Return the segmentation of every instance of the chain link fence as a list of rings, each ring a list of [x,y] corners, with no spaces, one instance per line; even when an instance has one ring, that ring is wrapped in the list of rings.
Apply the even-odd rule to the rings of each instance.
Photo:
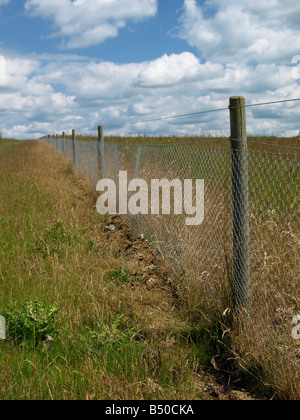
[[[293,396],[300,397],[300,341],[292,336],[294,316],[300,315],[299,289],[299,249],[300,245],[299,224],[299,175],[300,149],[274,149],[270,144],[264,152],[251,147],[247,150],[233,150],[229,142],[215,140],[212,144],[197,142],[149,144],[130,144],[105,142],[104,148],[101,142],[49,137],[44,139],[74,163],[79,171],[87,175],[95,186],[100,179],[106,178],[113,179],[118,186],[120,171],[127,171],[128,180],[140,178],[150,185],[152,180],[204,180],[205,213],[203,223],[196,226],[187,226],[185,222],[190,213],[177,214],[171,206],[170,214],[150,214],[151,193],[149,188],[149,214],[125,215],[137,237],[142,235],[167,259],[171,261],[175,273],[180,277],[179,288],[191,309],[200,308],[208,318],[232,308],[237,310],[236,316],[243,319],[239,349],[246,359],[248,354],[267,365],[274,379],[289,389]],[[242,182],[247,182],[247,190],[241,195]],[[196,193],[194,188],[191,199],[195,205]],[[171,204],[175,197],[171,194]]]

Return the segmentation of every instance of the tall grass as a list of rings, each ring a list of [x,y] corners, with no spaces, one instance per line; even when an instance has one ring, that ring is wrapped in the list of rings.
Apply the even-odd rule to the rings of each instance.
[[[230,347],[236,361],[247,370],[256,371],[264,381],[274,388],[282,398],[298,398],[299,392],[297,373],[299,358],[298,344],[291,337],[291,321],[299,312],[298,286],[299,282],[299,209],[297,205],[299,194],[298,150],[286,148],[296,146],[300,139],[261,139],[249,139],[249,184],[251,231],[250,245],[251,249],[251,325],[244,328],[242,332],[234,324],[232,280],[232,215],[230,145],[223,142],[217,144],[193,141],[186,143],[163,141],[143,145],[140,157],[138,176],[149,182],[154,178],[183,179],[196,178],[205,179],[205,224],[192,229],[184,228],[184,219],[173,215],[161,217],[151,216],[127,217],[137,234],[145,234],[162,255],[171,260],[179,276],[176,282],[176,294],[181,297],[181,311],[189,321],[201,329],[202,325],[218,326],[212,335],[220,342],[220,336],[232,334]],[[129,178],[135,174],[138,143],[127,144],[125,138],[123,142],[108,142],[105,147],[106,175],[114,179],[120,170],[127,170]],[[81,159],[81,167],[90,174],[98,170],[96,160],[94,167],[90,144],[86,144]],[[231,320],[223,319],[223,313],[231,313]]]
[[[0,151],[2,151],[10,148],[13,147],[18,144],[18,142],[14,140],[12,140],[4,139],[0,138]]]
[[[199,386],[197,381],[200,356],[196,357],[189,339],[189,327],[176,308],[169,288],[160,277],[156,276],[159,285],[152,289],[146,284],[149,277],[147,256],[152,255],[144,243],[132,244],[132,255],[125,228],[121,222],[114,221],[119,227],[114,233],[107,230],[107,220],[99,216],[95,210],[95,196],[89,181],[77,175],[73,168],[42,143],[24,142],[13,149],[0,150],[0,195],[5,198],[0,201],[0,313],[6,317],[8,326],[7,340],[0,342],[0,399],[7,399],[200,399],[208,397]],[[136,253],[134,246],[144,254],[144,264]],[[202,358],[209,358],[209,352],[206,348]]]
[[[8,322],[8,340],[0,342],[0,399],[205,399],[209,397],[198,383],[203,368],[216,372],[226,372],[228,384],[236,384],[240,387],[250,386],[255,392],[269,390],[282,398],[295,398],[295,385],[288,387],[289,377],[282,366],[276,383],[274,364],[263,370],[263,353],[250,347],[251,340],[240,342],[232,306],[232,285],[229,264],[226,258],[229,238],[224,234],[229,210],[223,178],[216,184],[211,183],[214,193],[222,193],[225,199],[218,202],[212,196],[208,201],[208,209],[211,215],[208,234],[214,239],[212,245],[206,240],[199,244],[203,248],[202,261],[192,253],[188,264],[180,246],[168,250],[180,261],[185,259],[186,271],[173,270],[164,258],[159,258],[146,242],[132,239],[128,226],[118,217],[107,218],[98,215],[95,210],[96,197],[88,179],[78,174],[68,161],[64,161],[49,147],[40,142],[26,142],[11,150],[2,150],[0,154],[0,195],[8,198],[0,201],[0,289],[0,314],[6,315]],[[150,221],[150,228],[158,227],[158,232],[172,238],[178,231],[177,225]],[[199,268],[199,277],[191,277],[189,271],[196,264]],[[173,175],[178,169],[176,159],[168,174]],[[210,271],[202,269],[203,265],[213,262],[217,258]],[[144,160],[143,171],[145,177],[149,168]],[[220,253],[211,252],[217,242]],[[117,227],[111,232],[107,226],[112,223]],[[269,273],[266,269],[263,279],[269,281]],[[214,162],[211,169],[213,175],[218,163]],[[161,161],[161,171],[165,174],[165,164]],[[49,334],[54,341],[46,341]]]

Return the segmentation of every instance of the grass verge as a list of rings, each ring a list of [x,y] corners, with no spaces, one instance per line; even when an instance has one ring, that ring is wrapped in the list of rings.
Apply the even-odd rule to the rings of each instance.
[[[181,309],[180,299],[174,295],[172,274],[146,242],[132,239],[128,226],[118,217],[103,218],[96,213],[94,192],[88,180],[78,175],[68,162],[61,159],[52,149],[41,142],[23,142],[13,149],[2,149],[0,155],[0,193],[3,198],[0,203],[0,313],[7,319],[8,339],[0,341],[0,399],[63,399],[67,400],[90,399],[126,400],[157,399],[191,400],[198,399],[245,399],[250,397],[234,387],[231,374],[226,378],[222,373],[227,367],[224,361],[229,358],[219,344],[227,326],[224,317],[209,323],[203,313],[199,312],[196,320]],[[108,228],[113,223],[115,230]],[[204,367],[216,375],[212,376]]]

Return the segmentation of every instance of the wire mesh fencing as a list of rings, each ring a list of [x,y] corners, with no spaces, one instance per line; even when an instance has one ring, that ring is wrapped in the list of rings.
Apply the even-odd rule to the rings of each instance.
[[[245,353],[250,353],[260,360],[264,360],[279,381],[290,381],[289,385],[295,395],[299,396],[299,376],[300,342],[292,336],[293,317],[300,314],[299,291],[299,249],[300,245],[299,226],[299,153],[291,149],[286,153],[252,150],[236,152],[220,141],[220,147],[208,147],[200,142],[177,144],[128,144],[105,142],[104,150],[98,141],[76,141],[76,147],[71,139],[49,138],[45,140],[72,161],[80,171],[86,174],[95,186],[101,178],[113,179],[118,186],[120,171],[127,173],[128,182],[133,179],[143,179],[149,187],[147,204],[149,209],[141,214],[123,214],[131,224],[135,236],[143,235],[155,248],[170,261],[182,280],[181,288],[191,308],[200,307],[205,310],[208,317],[217,312],[224,312],[232,304],[241,309],[240,315],[244,320],[242,347]],[[204,180],[204,222],[191,226],[186,224],[187,219],[193,217],[184,208],[181,215],[173,206],[175,195],[181,193],[170,185],[170,213],[152,212],[151,187],[153,179],[180,180],[184,190],[184,180],[193,180],[193,189],[190,199],[192,208],[196,210],[195,180]],[[243,172],[247,177],[247,190],[244,197],[240,195],[233,199],[235,189],[241,190],[232,171],[239,172],[238,179],[243,178]],[[244,261],[238,255],[249,252],[249,259]],[[163,193],[159,199],[159,206],[163,205]],[[235,279],[229,288],[230,279]],[[132,195],[127,191],[129,201]]]
[[[290,381],[290,386],[294,394],[299,396],[299,378],[300,342],[294,339],[291,333],[293,317],[300,312],[299,295],[299,248],[300,244],[299,227],[299,154],[247,151],[248,169],[249,214],[249,283],[246,290],[250,300],[247,310],[248,327],[245,332],[249,339],[244,341],[245,351],[251,351],[256,355],[257,359],[266,362],[278,381]],[[241,294],[245,289],[236,283],[235,289],[239,299],[246,299]]]
[[[244,363],[247,359],[259,361],[272,380],[293,397],[300,398],[299,362],[300,358],[299,326],[293,327],[300,317],[299,288],[299,249],[300,245],[299,224],[299,163],[300,149],[278,145],[249,142],[247,138],[246,108],[299,101],[298,99],[247,105],[244,97],[231,97],[230,106],[231,143],[226,144],[225,140],[199,141],[147,144],[140,142],[135,144],[113,141],[104,142],[103,127],[98,126],[98,141],[77,141],[73,129],[72,140],[49,136],[46,140],[73,162],[96,185],[99,179],[108,179],[115,182],[115,211],[127,218],[136,236],[144,236],[170,262],[177,279],[178,292],[192,314],[211,320],[231,312],[239,332],[234,343]],[[147,122],[225,111],[221,109],[147,120]]]

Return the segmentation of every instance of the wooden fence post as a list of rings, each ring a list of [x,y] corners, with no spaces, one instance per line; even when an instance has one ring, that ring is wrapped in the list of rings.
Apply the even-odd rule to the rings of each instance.
[[[97,141],[98,147],[98,159],[99,171],[99,175],[103,177],[105,173],[105,165],[104,146],[104,135],[103,126],[98,126],[98,143]]]
[[[250,303],[250,230],[249,207],[248,167],[247,127],[246,124],[246,101],[244,97],[230,97],[230,104],[231,144],[232,170],[232,183],[233,205],[233,248],[234,268],[233,268],[235,296],[234,295],[236,313],[239,315],[244,310],[246,313]]]
[[[65,138],[65,132],[62,132],[62,151],[64,155],[66,155]]]
[[[76,160],[77,152],[76,135],[75,129],[73,129],[72,132],[72,140],[73,156],[73,161],[75,165],[76,165],[77,158]]]
[[[134,172],[134,179],[137,179],[138,177],[139,170],[141,157],[141,153],[142,149],[141,146],[138,146],[136,160]]]

